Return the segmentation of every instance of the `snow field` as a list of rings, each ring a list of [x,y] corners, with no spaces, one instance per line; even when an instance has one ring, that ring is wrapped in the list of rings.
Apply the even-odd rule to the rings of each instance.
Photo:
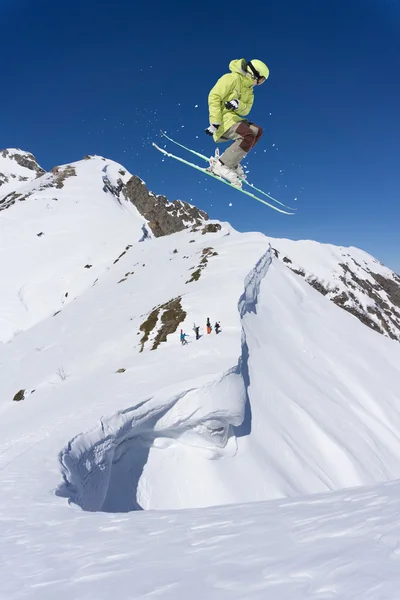
[[[0,600],[40,599],[83,600],[158,598],[307,600],[348,599],[397,600],[400,581],[399,481],[400,473],[400,345],[372,331],[321,295],[274,257],[268,238],[260,234],[238,234],[225,222],[217,233],[184,231],[164,238],[141,240],[147,224],[134,207],[115,194],[122,166],[97,157],[72,164],[77,174],[65,179],[63,189],[40,187],[52,178],[48,175],[26,186],[35,194],[0,213],[3,236],[0,245],[1,284],[0,349],[0,541]],[[304,262],[309,255],[311,271],[331,282],[333,264],[343,250],[271,239],[272,247],[286,246]],[[162,310],[143,345],[143,325],[155,308],[178,299],[186,317],[155,351],[151,350],[161,323]],[[222,334],[205,334],[205,318],[221,321]],[[188,346],[179,344],[179,328],[190,334]],[[194,340],[193,322],[201,326],[201,340]],[[347,249],[355,261],[362,263],[361,251]],[[11,401],[19,389],[25,389],[24,401]],[[200,269],[199,280],[188,281]]]

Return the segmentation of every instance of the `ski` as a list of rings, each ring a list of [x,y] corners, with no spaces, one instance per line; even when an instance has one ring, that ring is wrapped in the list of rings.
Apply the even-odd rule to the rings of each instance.
[[[237,187],[232,184],[224,179],[214,174],[206,169],[201,167],[182,158],[170,153],[163,149],[153,142],[152,145],[160,152],[164,155],[174,159],[195,169],[203,173],[216,179],[238,191],[243,193],[254,199],[283,214],[293,215],[294,213],[283,210],[269,203],[255,195],[243,189]]]
[[[164,131],[160,130],[162,136],[169,140],[171,142],[209,163],[210,163],[210,159],[206,156],[196,151],[191,149],[176,141],[167,135]],[[256,191],[267,197],[281,206],[288,209],[294,211],[298,209],[286,205],[252,184],[245,179],[241,179],[242,182]]]

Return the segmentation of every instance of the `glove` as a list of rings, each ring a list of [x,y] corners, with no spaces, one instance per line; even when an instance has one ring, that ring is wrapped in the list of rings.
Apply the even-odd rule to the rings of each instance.
[[[220,125],[220,123],[211,123],[209,127],[204,130],[207,135],[213,136],[216,132],[218,129]]]
[[[237,110],[239,106],[239,100],[235,99],[233,99],[225,103],[225,107],[229,110]]]

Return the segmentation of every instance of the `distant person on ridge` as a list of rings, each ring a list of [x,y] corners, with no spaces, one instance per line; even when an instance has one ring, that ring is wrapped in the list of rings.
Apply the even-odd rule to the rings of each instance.
[[[216,156],[211,158],[209,170],[216,175],[224,178],[237,187],[243,186],[241,180],[246,177],[240,163],[260,139],[263,132],[262,128],[243,118],[250,113],[254,100],[254,86],[262,85],[269,76],[269,69],[262,61],[255,59],[248,62],[244,59],[230,61],[229,68],[231,72],[222,76],[211,90],[208,97],[210,126],[205,129],[205,133],[213,137],[215,142],[226,142],[230,140],[235,141],[219,158],[217,150]]]
[[[210,320],[211,319],[207,318],[206,325],[207,334],[211,334],[212,329],[211,325]]]

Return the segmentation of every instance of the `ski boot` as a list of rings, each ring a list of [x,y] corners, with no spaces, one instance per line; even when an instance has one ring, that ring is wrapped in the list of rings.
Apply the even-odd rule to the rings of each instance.
[[[240,189],[242,188],[242,183],[236,171],[236,170],[231,169],[221,163],[219,159],[219,150],[217,149],[214,157],[210,157],[210,165],[208,169],[210,172],[226,180],[234,186]]]
[[[247,179],[247,176],[243,169],[242,165],[239,163],[235,171],[240,180],[244,180]]]

